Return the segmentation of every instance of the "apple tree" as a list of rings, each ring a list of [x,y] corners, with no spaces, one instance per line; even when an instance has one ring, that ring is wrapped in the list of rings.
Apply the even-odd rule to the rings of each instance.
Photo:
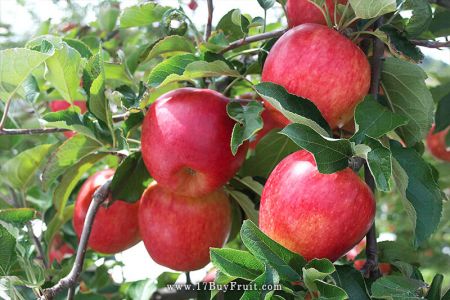
[[[244,4],[254,8],[251,15],[231,6],[229,11],[214,9],[220,0],[190,1],[169,7],[165,1],[150,1],[132,5],[126,2],[108,1],[84,6],[68,3],[70,16],[61,24],[43,21],[26,41],[0,44],[0,166],[0,296],[9,299],[309,299],[450,299],[450,244],[448,192],[450,187],[450,65],[424,54],[425,50],[450,48],[450,2],[446,0],[247,0]],[[142,241],[153,261],[177,272],[166,272],[141,281],[113,280],[110,273],[123,265],[115,255]],[[189,272],[207,267],[210,271],[204,281],[191,281]],[[82,17],[90,10],[96,11],[96,21],[86,23]],[[173,283],[187,283],[180,289],[173,289]]]

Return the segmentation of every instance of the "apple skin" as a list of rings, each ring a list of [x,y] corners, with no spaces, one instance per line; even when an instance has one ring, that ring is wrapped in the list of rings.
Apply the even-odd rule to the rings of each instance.
[[[309,23],[314,23],[318,24],[327,25],[325,18],[321,11],[313,4],[308,0],[288,0],[286,4],[287,17],[288,21],[289,27],[294,27],[302,24]],[[331,18],[332,22],[334,22],[334,0],[326,0],[326,4]],[[348,0],[339,0],[338,3],[342,4],[346,4]]]
[[[139,201],[135,203],[127,203],[119,200],[114,202],[108,207],[100,206],[95,217],[90,237],[88,242],[88,246],[95,251],[107,254],[114,254],[126,250],[140,241],[138,218]],[[94,193],[97,189],[113,176],[115,171],[110,169],[100,171],[89,177],[81,187],[76,200],[73,219],[73,226],[78,237],[81,236],[85,218]]]
[[[332,128],[342,127],[352,119],[356,105],[363,100],[369,90],[370,82],[370,65],[363,51],[348,39],[336,31],[325,26],[316,24],[303,24],[288,31],[275,43],[268,55],[263,68],[262,81],[275,83],[281,85],[290,93],[311,100],[318,108],[326,120]],[[286,123],[290,122],[279,113],[280,118],[284,118]]]
[[[68,109],[70,107],[70,103],[64,100],[55,100],[50,102],[50,108],[52,112],[55,112]],[[74,101],[74,105],[79,107],[81,111],[82,115],[83,114],[87,111],[87,106],[85,101]],[[76,134],[75,132],[68,131],[62,133],[68,138],[70,138]]]
[[[234,157],[231,152],[230,143],[233,127],[235,123],[227,114],[226,107],[229,100],[216,91],[205,89],[181,88],[162,95],[151,106],[145,117],[142,130],[141,143],[144,162],[150,174],[160,185],[178,194],[191,197],[199,197],[212,192],[227,182],[237,171],[244,161],[248,147],[248,142],[241,146]]]
[[[231,227],[231,209],[228,197],[222,189],[217,190],[207,196],[194,198],[177,195],[155,183],[150,185],[141,198],[141,204],[139,212],[139,224],[142,237],[147,250],[153,260],[159,264],[178,271],[190,271],[202,268],[210,262],[209,247],[222,247],[228,238]]]
[[[59,263],[59,265],[64,258],[72,256],[75,252],[73,248],[63,241],[62,237],[58,233],[54,238],[50,246],[49,253],[49,261],[51,265],[54,261],[55,261]]]
[[[450,162],[450,147],[448,147],[447,148],[445,138],[446,140],[446,135],[449,133],[450,127],[444,130],[437,133],[434,133],[435,125],[433,125],[426,139],[426,141],[427,147],[433,156],[444,161]]]
[[[298,253],[308,260],[315,258],[326,258],[334,261],[346,253],[363,238],[372,225],[375,213],[375,202],[374,197],[370,189],[352,170],[348,168],[332,174],[323,174],[319,173],[313,156],[305,150],[300,150],[288,156],[277,165],[269,177],[263,190],[261,201],[259,217],[259,225],[262,231],[279,243],[294,252]]]

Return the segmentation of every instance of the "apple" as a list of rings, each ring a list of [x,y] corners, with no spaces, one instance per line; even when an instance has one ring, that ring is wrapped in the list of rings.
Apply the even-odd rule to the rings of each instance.
[[[181,88],[162,95],[152,104],[144,120],[141,137],[142,153],[145,165],[152,176],[160,185],[178,194],[193,197],[199,197],[212,192],[222,186],[233,176],[243,163],[248,147],[248,142],[241,146],[234,157],[231,151],[230,143],[233,127],[235,123],[227,114],[226,107],[229,100],[218,92],[206,89],[186,88]]]
[[[51,265],[54,261],[58,261],[59,265],[64,258],[72,256],[75,252],[75,250],[62,239],[61,235],[57,234],[54,238],[50,246],[49,253],[49,261]]]
[[[159,264],[178,271],[190,271],[202,268],[207,265],[210,259],[209,252],[209,247],[222,247],[228,238],[231,227],[231,209],[228,197],[221,188],[206,196],[193,198],[175,194],[153,182],[144,193],[141,199],[141,204],[139,212],[139,227],[146,249],[153,260]]]
[[[68,109],[71,106],[70,103],[64,100],[55,100],[50,102],[50,108],[52,112],[55,112]],[[80,109],[82,114],[84,114],[87,110],[86,102],[84,101],[74,101],[74,105],[79,107]],[[69,138],[75,135],[75,132],[68,131],[63,133],[67,138]]]
[[[332,128],[342,127],[352,119],[356,105],[363,100],[369,89],[370,83],[370,66],[366,57],[360,48],[338,32],[325,26],[316,24],[303,24],[288,31],[275,43],[268,55],[263,68],[262,81],[275,83],[281,85],[290,93],[311,100],[318,108],[326,120]],[[285,119],[285,124],[290,122],[280,114],[280,118]]]
[[[378,265],[380,270],[383,275],[388,275],[392,272],[392,268],[390,264],[388,263],[379,263]],[[355,269],[360,270],[362,270],[366,262],[366,259],[355,260],[354,265]]]
[[[364,237],[362,240],[349,251],[345,254],[347,260],[351,261],[355,260],[355,259],[365,247],[366,245],[366,240]]]
[[[117,253],[126,250],[140,241],[138,217],[139,202],[133,203],[128,203],[119,200],[114,202],[109,207],[100,206],[95,217],[90,237],[87,245],[92,249],[100,253],[111,254]],[[76,233],[80,238],[82,231],[85,218],[94,193],[97,189],[113,176],[115,171],[111,169],[107,169],[98,172],[87,179],[81,187],[76,199],[73,220],[73,225]]]
[[[450,127],[442,131],[435,133],[434,134],[435,125],[433,125],[426,139],[426,143],[428,148],[432,155],[444,161],[450,162],[450,148],[446,144],[446,138],[447,134],[449,134]]]
[[[333,174],[319,174],[313,155],[304,150],[300,150],[284,158],[275,168],[268,178],[262,193],[259,216],[259,227],[271,238],[292,251],[298,253],[308,260],[315,258],[326,258],[334,261],[343,255],[360,242],[372,225],[375,213],[375,200],[370,188],[349,167]]]
[[[287,17],[289,26],[292,27],[307,23],[315,23],[325,25],[327,24],[324,16],[322,12],[312,3],[308,0],[288,0],[286,4]],[[332,22],[334,22],[334,15],[335,7],[334,0],[326,0],[326,5]],[[342,4],[346,4],[348,0],[339,0],[338,3]]]
[[[198,5],[197,1],[195,0],[191,0],[188,5],[189,8],[193,11],[195,11],[197,9]]]

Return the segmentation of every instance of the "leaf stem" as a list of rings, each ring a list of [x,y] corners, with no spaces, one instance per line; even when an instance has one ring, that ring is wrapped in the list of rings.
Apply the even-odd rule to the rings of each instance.
[[[8,113],[12,102],[12,97],[10,97],[6,102],[1,120],[0,121],[0,132],[3,129],[6,122]]]
[[[213,10],[214,12],[213,0],[207,0],[208,10],[208,16],[206,28],[205,35],[205,41],[207,42],[209,39],[211,35],[212,28]]]

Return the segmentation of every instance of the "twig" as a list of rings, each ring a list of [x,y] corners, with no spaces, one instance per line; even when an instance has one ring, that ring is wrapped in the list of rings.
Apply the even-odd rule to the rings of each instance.
[[[358,172],[364,164],[365,163],[365,159],[360,157],[351,157],[349,160],[349,166],[354,172]]]
[[[5,105],[2,117],[0,121],[0,130],[2,130],[3,129],[6,122],[9,109],[12,102],[12,97],[10,97],[7,101]]]
[[[41,241],[37,238],[33,231],[32,225],[31,222],[27,222],[27,224],[26,224],[29,235],[31,238],[36,248],[37,254],[38,252],[38,256],[37,258],[41,260],[46,270],[47,269],[49,268],[49,263],[46,256],[45,251],[43,250]]]
[[[222,54],[226,52],[242,46],[247,44],[272,38],[276,38],[281,36],[288,30],[286,29],[281,29],[283,30],[278,30],[255,35],[238,40],[233,42],[229,44],[229,46],[224,49],[220,52]]]
[[[70,289],[76,286],[83,267],[85,255],[95,216],[101,204],[106,201],[110,191],[111,180],[109,180],[97,189],[93,196],[93,198],[88,210],[83,228],[78,247],[74,264],[69,274],[60,280],[53,287],[43,290],[41,300],[51,300],[59,293],[68,288],[69,290],[69,295],[68,300],[73,299],[69,296],[74,292],[70,292]]]
[[[418,40],[417,40],[411,40],[412,43],[418,46],[420,46],[430,48],[437,48],[450,47],[450,41],[441,42],[439,41]]]
[[[384,43],[376,37],[373,37],[373,53],[371,61],[371,75],[370,94],[377,100],[379,90],[381,73],[382,63],[384,52]],[[383,21],[383,17],[380,17],[374,25],[376,28],[380,27]]]
[[[208,12],[208,16],[206,28],[205,37],[205,41],[208,41],[211,34],[212,28],[213,10],[214,12],[213,0],[207,0]]]

